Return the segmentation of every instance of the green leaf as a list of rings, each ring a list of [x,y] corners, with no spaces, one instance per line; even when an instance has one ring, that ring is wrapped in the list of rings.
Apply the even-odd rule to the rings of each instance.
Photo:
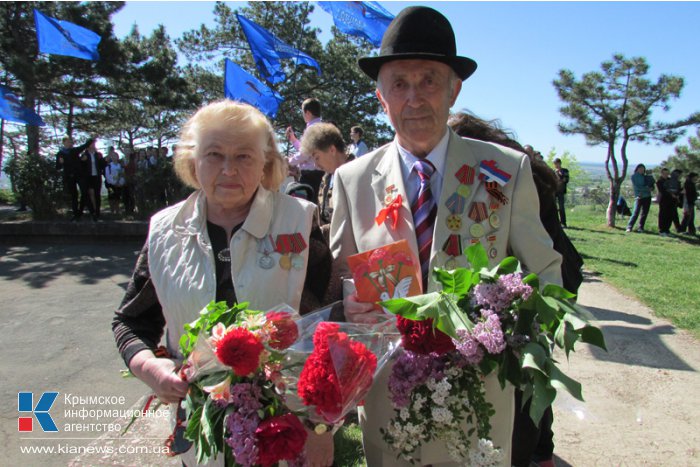
[[[487,254],[485,249],[480,242],[476,243],[465,249],[465,254],[469,263],[471,267],[474,271],[479,271],[484,268],[487,268],[489,263]]]
[[[578,400],[583,401],[581,384],[573,379],[565,375],[557,366],[552,363],[550,366],[550,383],[552,387],[558,390],[565,390]]]
[[[602,349],[607,351],[607,349],[603,333],[599,328],[589,325],[584,328],[580,331],[581,341],[588,344],[594,345]]]
[[[533,289],[538,290],[539,288],[539,279],[537,275],[533,273],[530,273],[523,278],[523,283],[531,286]]]
[[[556,390],[549,385],[549,378],[542,373],[534,372],[533,375],[533,390],[529,414],[535,425],[539,425],[539,422],[544,412],[553,402],[556,396]]]
[[[442,284],[443,292],[463,296],[467,295],[472,286],[472,271],[464,268],[458,268],[452,271],[436,268],[433,272],[433,276],[438,283]]]
[[[538,371],[541,373],[546,375],[546,363],[548,356],[544,348],[539,344],[530,342],[524,346],[521,352],[521,368],[530,368]]]
[[[511,274],[520,271],[520,262],[514,257],[510,256],[503,259],[499,264],[497,270],[499,274]]]
[[[432,293],[411,297],[392,299],[378,303],[383,307],[387,309],[391,313],[403,316],[404,318],[416,320],[417,319],[423,319],[423,316],[419,315],[419,309],[429,307],[430,304],[435,303],[439,299],[440,293],[438,292],[432,292]]]
[[[547,297],[543,297],[537,293],[535,301],[535,308],[537,312],[537,317],[540,323],[544,324],[546,326],[550,327],[553,322],[557,319],[556,310],[557,312],[557,305],[556,300],[551,299],[547,299]]]
[[[590,324],[584,319],[577,314],[572,312],[568,312],[563,315],[563,320],[571,324],[574,330],[578,331],[584,328]]]
[[[568,291],[562,287],[554,284],[546,284],[541,293],[545,296],[556,298],[562,300],[574,299],[576,295]]]

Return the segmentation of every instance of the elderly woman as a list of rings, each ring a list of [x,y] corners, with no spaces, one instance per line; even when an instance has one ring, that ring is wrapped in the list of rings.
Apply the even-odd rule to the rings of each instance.
[[[323,182],[321,200],[321,218],[323,222],[329,223],[332,213],[331,201],[332,191],[332,176],[336,169],[345,163],[354,159],[354,156],[346,153],[346,144],[339,129],[334,125],[330,123],[319,123],[308,127],[303,136],[301,143],[301,151],[306,154],[310,154],[318,167],[327,173],[324,177]]]
[[[151,387],[162,401],[170,403],[179,402],[187,393],[187,384],[176,373],[179,339],[183,332],[183,325],[197,318],[198,312],[212,300],[225,300],[230,304],[247,301],[253,309],[267,309],[284,302],[304,313],[320,305],[330,271],[331,257],[315,220],[316,207],[311,203],[280,194],[278,189],[286,170],[285,162],[278,151],[272,127],[264,115],[249,105],[224,100],[207,105],[195,113],[183,127],[174,162],[176,172],[182,181],[197,189],[189,198],[154,215],[151,219],[148,238],[138,258],[135,270],[123,301],[114,318],[113,329],[120,353],[133,374]],[[321,461],[312,451],[310,465],[329,465],[332,461],[332,444],[328,448],[328,435],[322,441],[311,435],[308,442],[315,447],[323,445]],[[163,335],[164,327],[167,331],[165,345],[174,359],[156,357],[154,351]],[[278,243],[294,245],[289,251],[276,249],[275,245],[281,237],[305,240]],[[195,465],[191,449],[182,460],[189,465]]]

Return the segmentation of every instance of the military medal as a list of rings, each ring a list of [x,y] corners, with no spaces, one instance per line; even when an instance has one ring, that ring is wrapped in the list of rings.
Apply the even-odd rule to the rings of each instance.
[[[494,259],[497,257],[498,252],[494,245],[497,239],[496,235],[491,235],[486,238],[489,243],[490,248],[488,250],[488,254],[489,258]]]
[[[460,235],[455,234],[451,234],[447,239],[443,245],[442,249],[449,257],[445,263],[445,269],[451,270],[456,268],[456,261],[455,257],[460,255],[462,249],[461,244],[461,239]]]
[[[274,251],[275,247],[272,235],[269,234],[264,237],[258,241],[258,246],[257,251],[263,255],[258,258],[258,265],[263,269],[271,269],[274,265],[274,260],[270,253]]]
[[[486,219],[488,215],[488,211],[484,202],[473,202],[469,210],[468,217],[474,221],[474,222],[479,223]]]
[[[493,229],[499,229],[501,224],[500,217],[496,212],[492,212],[489,216],[489,223]]]
[[[456,232],[460,231],[462,223],[462,220],[460,216],[455,214],[450,214],[452,215],[447,216],[446,221],[447,228],[451,231]]]
[[[475,223],[470,227],[469,231],[472,237],[477,239],[483,236],[484,236],[485,232],[484,228],[481,224],[477,223]]]
[[[295,233],[291,234],[280,234],[277,236],[276,249],[281,255],[279,262],[280,267],[286,270],[293,268],[297,270],[303,269],[304,261],[300,254],[307,246],[301,233]]]

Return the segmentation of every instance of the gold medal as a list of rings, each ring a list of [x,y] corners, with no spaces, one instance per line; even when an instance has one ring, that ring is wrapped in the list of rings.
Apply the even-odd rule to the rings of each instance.
[[[460,230],[461,228],[462,220],[460,216],[459,215],[451,214],[446,218],[446,222],[447,228],[451,231],[456,232]]]
[[[459,185],[456,191],[457,193],[458,194],[464,198],[468,198],[471,192],[471,190],[469,186],[464,184],[460,184],[462,185]]]
[[[483,227],[481,224],[475,223],[470,227],[469,231],[472,237],[475,238],[479,238],[483,236],[485,232]]]
[[[494,229],[498,229],[499,228],[501,224],[500,217],[497,213],[493,212],[489,217],[489,223]]]
[[[291,259],[289,254],[285,254],[280,257],[279,264],[282,269],[286,270],[290,270],[292,266]]]

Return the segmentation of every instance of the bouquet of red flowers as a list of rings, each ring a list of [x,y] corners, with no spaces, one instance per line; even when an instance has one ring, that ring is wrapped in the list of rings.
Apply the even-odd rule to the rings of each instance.
[[[287,384],[287,400],[290,406],[307,408],[307,418],[314,423],[316,432],[321,434],[331,425],[335,426],[341,424],[346,414],[361,402],[371,387],[375,375],[388,360],[398,345],[399,337],[391,319],[384,323],[375,325],[327,322],[321,321],[312,324],[297,342],[287,350],[287,356],[282,370],[283,378]]]
[[[299,338],[299,332],[296,322],[300,317],[290,308],[285,306],[266,312],[248,310],[246,302],[229,309],[224,302],[212,302],[200,314],[200,318],[185,327],[185,333],[180,341],[181,352],[186,359],[180,371],[180,376],[191,384],[184,403],[187,423],[184,436],[194,443],[198,463],[205,463],[223,452],[227,465],[251,466],[255,465],[270,466],[284,460],[294,463],[301,461],[307,434],[300,419],[286,407],[281,388],[280,370],[285,350]]]

